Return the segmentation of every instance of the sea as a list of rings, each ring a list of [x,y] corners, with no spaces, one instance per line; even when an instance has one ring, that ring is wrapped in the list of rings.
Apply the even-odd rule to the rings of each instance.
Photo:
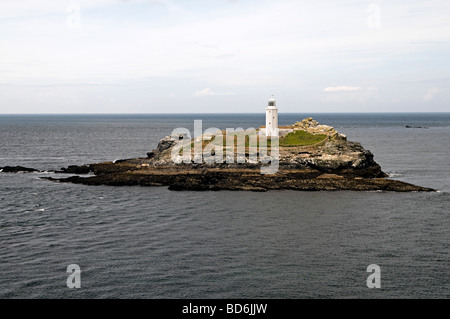
[[[436,189],[436,192],[422,193],[331,191],[306,192],[282,190],[265,192],[225,191],[171,191],[164,187],[138,187],[88,186],[52,182],[41,178],[63,167],[144,156],[176,128],[187,127],[193,134],[194,120],[202,120],[203,130],[212,127],[221,129],[258,127],[264,124],[264,114],[141,114],[89,115],[0,115],[0,167],[20,165],[46,171],[41,173],[0,173],[0,298],[98,298],[199,299],[258,298],[281,299],[324,298],[448,298],[450,294],[450,233],[450,113],[395,113],[279,114],[279,125],[291,124],[311,116],[322,124],[331,125],[350,140],[359,142],[374,154],[374,159],[391,178]],[[79,288],[69,288],[73,273],[67,270],[69,265],[79,265]],[[378,265],[379,288],[368,288],[373,281],[371,265]]]

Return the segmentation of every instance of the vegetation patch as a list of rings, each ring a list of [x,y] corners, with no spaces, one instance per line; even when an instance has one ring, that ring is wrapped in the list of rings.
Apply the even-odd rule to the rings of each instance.
[[[316,144],[323,141],[327,138],[327,135],[323,134],[312,134],[302,130],[298,130],[293,132],[292,132],[283,137],[280,138],[280,146],[285,147],[303,146],[312,145]]]
[[[279,147],[293,147],[314,145],[323,141],[328,137],[324,134],[312,134],[302,130],[299,130],[292,132],[283,137],[279,138]],[[255,136],[256,138],[249,139],[249,136],[242,132],[237,132],[232,134],[234,141],[234,152],[236,152],[238,147],[244,147],[246,154],[250,153],[249,152],[249,148],[252,147],[257,148],[261,147],[260,142],[260,136]],[[219,147],[223,145],[223,150],[224,156],[227,152],[227,141],[225,133],[222,138],[223,138],[223,143],[224,144],[220,145],[220,141],[216,141],[216,136],[214,136],[209,140],[202,140],[202,152],[206,146],[211,143],[216,144],[219,142]],[[270,155],[271,148],[271,139],[267,138],[266,146]],[[193,152],[195,143],[192,140],[191,145],[191,151]],[[180,155],[182,155],[182,150],[180,150]],[[243,141],[245,144],[241,145]]]

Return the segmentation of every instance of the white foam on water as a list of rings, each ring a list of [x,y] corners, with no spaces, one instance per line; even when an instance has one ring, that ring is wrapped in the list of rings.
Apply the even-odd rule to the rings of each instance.
[[[400,177],[404,175],[400,173],[388,173],[388,177]]]

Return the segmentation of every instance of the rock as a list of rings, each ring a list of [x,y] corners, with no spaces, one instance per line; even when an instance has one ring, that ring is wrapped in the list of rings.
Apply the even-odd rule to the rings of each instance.
[[[32,168],[25,167],[21,166],[6,166],[4,167],[0,167],[0,172],[6,173],[10,173],[27,172],[39,172],[39,170]]]
[[[61,171],[58,172],[58,170],[56,173],[77,174],[87,174],[91,172],[92,170],[89,166],[85,165],[79,166],[75,165],[71,165],[66,168],[61,168]],[[117,160],[116,163],[118,162]]]
[[[354,177],[338,174],[326,174],[310,169],[299,170],[283,169],[278,174],[262,175],[259,170],[239,169],[223,169],[219,171],[202,169],[194,171],[175,171],[169,168],[163,169],[149,168],[145,175],[142,170],[138,175],[131,172],[114,173],[84,178],[77,176],[58,179],[45,177],[46,179],[58,182],[67,182],[79,184],[92,185],[131,186],[135,185],[146,186],[168,186],[170,190],[186,190],[205,191],[230,190],[263,191],[281,189],[316,191],[324,190],[389,191],[407,192],[414,191],[434,191],[431,189],[417,186],[399,181],[382,178],[372,178]]]
[[[169,149],[177,142],[179,142],[183,140],[184,136],[183,134],[180,134],[176,136],[167,136],[159,141],[157,148],[151,151],[147,152],[147,158],[151,159],[154,158],[158,157],[160,154]]]
[[[428,127],[418,126],[414,126],[406,125],[405,128],[419,128],[428,129]]]
[[[174,138],[170,136],[167,136],[161,140],[160,141],[158,144],[157,149],[160,152],[162,152],[168,149],[174,144],[175,140]]]
[[[340,179],[344,178],[343,176],[335,174],[325,174],[327,173],[323,174],[317,177],[319,179]]]

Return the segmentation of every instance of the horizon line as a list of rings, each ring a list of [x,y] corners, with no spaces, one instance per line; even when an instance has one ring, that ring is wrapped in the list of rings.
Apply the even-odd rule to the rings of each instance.
[[[0,113],[0,116],[9,115],[184,115],[209,114],[213,115],[215,114],[219,115],[234,114],[250,114],[254,115],[258,114],[265,115],[265,113],[261,112],[219,112],[215,113],[205,112],[198,112],[184,113],[180,112],[166,113],[153,112],[155,113]],[[438,111],[410,111],[388,112],[354,112],[346,111],[344,112],[285,112],[279,113],[279,115],[286,114],[450,114],[450,112]]]

